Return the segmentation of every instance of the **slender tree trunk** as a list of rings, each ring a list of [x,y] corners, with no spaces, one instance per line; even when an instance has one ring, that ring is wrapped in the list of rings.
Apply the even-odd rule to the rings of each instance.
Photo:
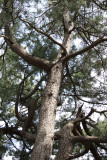
[[[54,129],[55,115],[57,103],[57,100],[59,92],[62,76],[63,68],[63,64],[60,62],[53,66],[53,67],[49,73],[48,80],[44,93],[42,103],[40,114],[39,124],[37,136],[35,142],[35,144],[32,155],[31,160],[49,160],[52,152],[53,141],[54,133]]]

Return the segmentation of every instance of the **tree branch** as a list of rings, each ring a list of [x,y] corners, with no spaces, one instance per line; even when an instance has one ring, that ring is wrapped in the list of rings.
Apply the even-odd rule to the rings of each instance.
[[[30,55],[30,53],[25,50],[24,47],[20,46],[17,42],[13,40],[11,35],[10,34],[10,30],[8,25],[5,26],[5,31],[6,35],[1,35],[0,37],[3,37],[8,45],[9,45],[10,49],[18,55],[24,60],[30,64],[34,66],[45,70],[46,71],[51,70],[49,69],[53,66],[52,62],[49,61],[41,58]]]
[[[87,136],[80,136],[82,137],[78,136],[72,136],[74,137],[70,137],[69,140],[72,142],[89,142],[94,143],[92,142],[97,143],[107,143],[107,137],[101,137]]]
[[[93,0],[92,0],[97,6],[103,10],[107,10],[107,2],[105,0],[106,5],[103,4],[102,6],[102,3],[98,4],[97,1]]]
[[[36,98],[35,98],[31,104],[30,111],[29,111],[27,120],[25,122],[24,127],[24,131],[27,131],[29,128],[33,119],[35,111],[38,106],[37,107],[37,102],[39,98],[40,97]]]
[[[93,43],[86,47],[81,50],[69,55],[63,58],[63,62],[66,62],[70,59],[82,54],[85,52],[86,52],[99,44],[103,42],[107,41],[107,38],[101,37],[100,38],[93,42]]]
[[[18,107],[18,106],[20,99],[20,95],[23,83],[23,81],[22,81],[19,86],[16,97],[15,109],[15,113],[18,120],[22,122],[25,122],[26,119],[21,117],[19,114]]]
[[[36,86],[35,86],[33,90],[29,93],[28,94],[28,95],[23,96],[25,97],[21,97],[21,101],[25,100],[24,101],[27,99],[29,99],[38,89],[38,88],[42,82],[44,79],[45,81],[46,76],[43,76],[40,80],[40,82],[39,80]]]
[[[74,124],[77,123],[82,122],[88,118],[88,117],[92,115],[93,111],[94,112],[96,111],[92,108],[88,115],[83,117],[84,118],[77,118],[74,120]]]
[[[34,142],[36,137],[36,134],[32,134],[25,131],[18,130],[16,127],[6,127],[4,128],[0,128],[0,132],[2,132],[4,134],[8,134],[12,136],[13,135],[17,135],[21,137],[22,139],[22,137],[26,138],[26,139]],[[15,138],[15,137],[14,136],[14,138]]]
[[[43,31],[37,28],[28,21],[26,20],[24,20],[20,18],[20,20],[28,24],[31,28],[36,29],[34,30],[43,35],[44,35],[49,39],[55,44],[56,44],[61,47],[64,52],[66,53],[66,50],[63,45],[50,36],[50,35]]]
[[[75,159],[73,158],[78,158],[82,156],[83,156],[88,153],[89,149],[85,149],[83,152],[73,155],[70,156],[68,160]]]

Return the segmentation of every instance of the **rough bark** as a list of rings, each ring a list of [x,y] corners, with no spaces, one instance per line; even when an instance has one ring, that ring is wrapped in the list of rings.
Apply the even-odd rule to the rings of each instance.
[[[78,136],[75,136],[71,138],[69,136],[69,140],[72,142],[82,142],[83,143],[87,141],[87,142],[100,143],[107,143],[107,137],[101,137],[87,136],[80,136],[82,137]]]
[[[70,122],[66,124],[62,129],[60,133],[60,145],[57,156],[56,156],[55,160],[68,160],[69,158],[72,154],[72,149],[74,144],[72,141],[72,144],[69,140],[69,137],[73,136],[72,131],[74,126],[72,122]]]
[[[31,160],[49,160],[51,155],[53,142],[54,136],[54,127],[55,115],[57,103],[57,100],[59,92],[62,76],[63,66],[60,62],[54,66],[51,70],[49,74],[48,79],[47,85],[44,92],[42,104],[40,114],[39,124],[38,131],[36,139],[35,144],[33,151]]]
[[[52,62],[49,61],[35,56],[32,56],[31,53],[30,53],[15,41],[12,36],[10,31],[10,27],[9,24],[6,24],[5,27],[5,36],[3,36],[6,42],[12,51],[14,52],[24,60],[30,64],[36,67],[43,69],[47,71],[49,71],[52,66],[53,66]]]
[[[64,16],[63,15],[64,20],[64,24],[66,24],[66,30],[65,28],[64,38],[62,44],[66,51],[62,50],[60,51],[55,61],[54,60],[54,65],[51,69],[49,73],[47,85],[44,92],[42,104],[40,113],[39,126],[37,135],[36,139],[35,144],[32,155],[31,160],[49,160],[52,153],[52,149],[54,136],[54,129],[55,115],[57,104],[58,96],[61,82],[63,70],[63,62],[61,61],[62,57],[69,54],[72,40],[72,32],[69,32],[71,28],[73,28],[72,24],[70,22],[70,14],[68,9],[65,9]]]
[[[67,9],[64,14],[64,23],[66,26],[66,28],[64,34],[64,38],[61,46],[63,46],[60,51],[55,61],[52,63],[46,60],[31,56],[25,49],[16,42],[14,41],[10,32],[9,25],[5,25],[5,33],[6,35],[4,37],[7,43],[11,49],[13,51],[21,57],[27,62],[35,66],[43,69],[47,71],[48,73],[48,80],[47,85],[44,92],[43,97],[40,113],[38,130],[32,155],[31,160],[49,160],[52,152],[53,141],[54,137],[54,127],[55,115],[57,104],[58,96],[61,82],[63,70],[63,63],[61,60],[63,56],[68,55],[69,55],[71,45],[72,37],[72,31],[73,27],[71,23],[70,24],[69,10]]]
[[[69,10],[66,6],[63,14],[64,24],[64,38],[62,44],[61,44],[54,40],[51,36],[35,27],[30,23],[28,21],[20,19],[22,20],[22,21],[28,24],[39,33],[47,37],[54,43],[60,46],[62,48],[61,49],[57,57],[53,63],[47,60],[42,59],[37,57],[34,57],[31,55],[21,46],[15,41],[12,38],[8,24],[5,25],[5,35],[3,36],[7,44],[8,44],[12,51],[13,51],[24,60],[30,64],[34,65],[36,67],[43,69],[48,72],[48,80],[43,96],[41,108],[40,113],[38,130],[37,135],[31,136],[33,135],[26,134],[28,133],[24,131],[22,132],[18,132],[21,136],[25,136],[27,139],[34,140],[35,136],[36,136],[35,144],[33,150],[31,160],[49,160],[52,152],[53,141],[54,137],[54,128],[55,114],[57,105],[58,95],[59,93],[62,76],[63,70],[63,62],[65,62],[72,58],[85,52],[102,42],[107,41],[107,38],[103,39],[103,37],[102,37],[90,45],[83,49],[71,55],[69,55],[72,39],[72,32],[74,28],[74,24],[72,22],[71,24],[70,12]],[[87,140],[88,141],[92,140],[90,137],[84,138],[86,137],[75,137],[73,138],[72,132],[73,128],[72,123],[68,123],[63,129],[61,133],[62,134],[60,138],[60,145],[58,154],[56,158],[56,160],[68,160],[72,153],[72,147],[76,140],[82,142]],[[25,125],[25,130],[27,130],[32,119],[29,115]],[[17,134],[17,131],[12,129],[7,132],[14,131],[10,134],[14,133]],[[30,114],[34,114],[34,107]],[[98,139],[94,138],[93,138],[93,142],[94,142]],[[5,7],[5,10],[8,11],[8,7]],[[6,6],[7,2],[6,0],[4,5]],[[105,139],[101,141],[105,142]],[[78,121],[82,121],[81,119]]]

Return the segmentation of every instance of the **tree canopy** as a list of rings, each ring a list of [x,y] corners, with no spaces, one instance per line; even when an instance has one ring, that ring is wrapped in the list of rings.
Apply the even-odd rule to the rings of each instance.
[[[20,157],[20,160],[25,159],[23,158],[34,160],[47,160],[51,159],[58,160],[69,160],[78,158],[86,155],[88,160],[88,155],[93,157],[97,160],[103,160],[107,155],[107,126],[107,107],[107,57],[106,50],[107,42],[107,33],[106,18],[107,2],[103,0],[92,0],[88,1],[84,0],[50,0],[0,0],[0,156],[7,152],[16,157]]]

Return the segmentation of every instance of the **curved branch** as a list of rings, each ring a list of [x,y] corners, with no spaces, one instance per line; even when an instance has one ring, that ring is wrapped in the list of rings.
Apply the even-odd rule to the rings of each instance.
[[[16,127],[7,127],[3,128],[0,128],[0,132],[2,132],[4,134],[8,134],[12,136],[12,135],[16,135],[21,137],[22,139],[22,137],[27,139],[28,140],[33,141],[34,143],[36,136],[36,134],[32,134],[25,131],[18,130]],[[15,138],[15,137],[14,136],[14,138]]]
[[[10,30],[8,25],[6,25],[5,28],[5,34],[7,35],[1,35],[0,37],[3,37],[10,48],[10,49],[18,55],[24,60],[30,64],[34,66],[45,70],[45,71],[49,71],[52,66],[53,66],[52,62],[49,61],[38,57],[33,56],[28,52],[23,48],[25,47],[20,46],[17,42],[13,40],[11,34],[10,35]]]
[[[101,160],[101,159],[94,145],[94,144],[91,143],[90,146],[90,150],[93,155],[95,159]],[[83,121],[82,124],[85,131],[87,135],[90,135],[88,136],[92,137],[90,132],[86,124],[86,121]],[[98,143],[95,142],[95,144],[99,145],[98,144]],[[83,117],[84,117],[84,116],[83,115]]]
[[[90,146],[90,150],[93,155],[94,159],[97,160],[102,160],[102,158],[101,158],[95,145],[91,143]]]
[[[35,86],[33,90],[29,93],[27,94],[29,95],[25,95],[24,97],[21,97],[21,99],[22,101],[28,99],[29,98],[35,93],[42,82],[44,79],[45,81],[46,76],[43,76],[40,80],[40,82],[39,80],[36,86]]]
[[[107,105],[107,103],[102,103],[101,101],[101,103],[94,101],[90,101],[83,99],[80,97],[82,95],[76,95],[78,99],[84,102],[91,104],[103,105]],[[74,95],[72,94],[62,94],[65,96],[75,96],[75,93]]]
[[[89,101],[84,99],[77,95],[76,95],[78,99],[84,102],[91,104],[103,105],[107,105],[107,103],[104,103],[100,102],[102,103],[95,101]],[[74,96],[73,94],[72,96]]]
[[[89,149],[88,148],[86,149],[82,152],[74,155],[71,155],[68,160],[75,159],[73,158],[78,158],[82,156],[83,156],[88,153]]]
[[[83,117],[84,118],[76,118],[74,121],[74,125],[76,123],[83,122],[85,120],[95,112],[95,109],[92,108],[88,115]]]
[[[93,155],[95,159],[101,160],[101,158],[98,152],[97,151],[96,147],[95,147],[96,144],[98,147],[98,143],[100,146],[100,143],[98,142],[99,143],[95,142],[95,145],[92,143],[90,145],[90,150]],[[92,136],[86,124],[88,122],[84,121],[83,120],[82,124],[85,131],[88,136],[89,134],[90,138]],[[84,116],[83,115],[83,117],[84,117]]]
[[[19,152],[20,152],[20,148],[19,150],[18,148],[15,144],[15,142],[14,144],[12,140],[7,134],[7,137],[15,149]]]
[[[69,59],[74,58],[79,55],[84,54],[82,53],[86,52],[99,44],[103,42],[107,41],[107,38],[101,37],[95,41],[91,44],[81,50],[78,51],[63,58],[63,62],[67,62]]]

